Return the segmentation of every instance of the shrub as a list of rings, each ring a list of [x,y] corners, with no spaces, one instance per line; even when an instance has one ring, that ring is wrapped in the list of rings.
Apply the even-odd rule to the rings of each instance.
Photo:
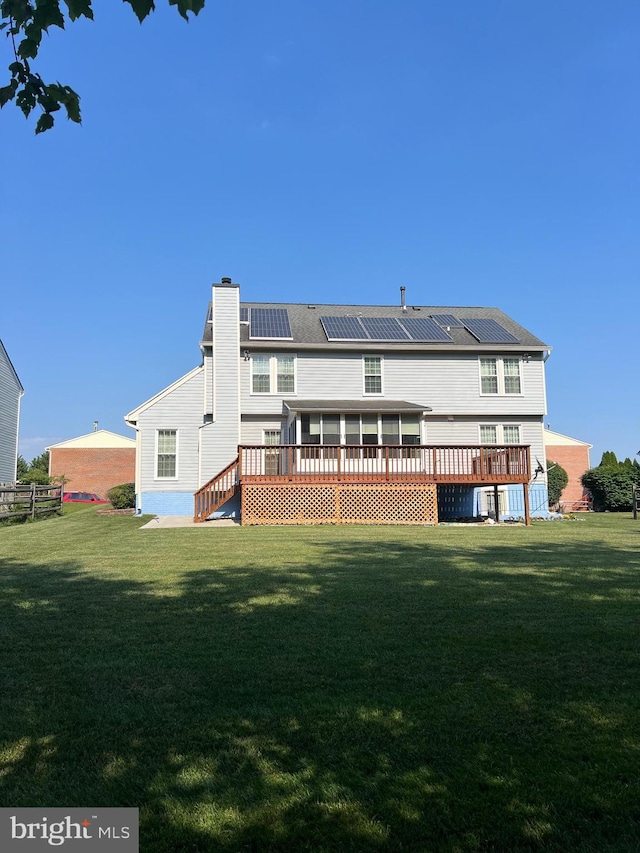
[[[20,484],[27,485],[33,483],[37,485],[50,485],[50,477],[45,471],[37,468],[30,468],[22,475],[18,481]]]
[[[564,468],[558,464],[548,460],[547,465],[547,476],[549,503],[550,506],[555,506],[559,503],[562,492],[568,482],[568,475]]]
[[[110,489],[107,494],[107,498],[115,509],[127,509],[135,507],[135,486],[133,482],[116,486]]]
[[[610,465],[600,466],[585,473],[582,477],[582,484],[591,491],[593,497],[595,509],[601,511],[620,511],[631,510],[632,504],[633,486],[638,484],[638,475],[632,467],[620,463],[616,466]]]

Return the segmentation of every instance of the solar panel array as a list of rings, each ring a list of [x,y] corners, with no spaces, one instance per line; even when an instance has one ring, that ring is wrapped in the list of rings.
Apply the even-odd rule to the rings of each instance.
[[[320,318],[328,340],[358,340],[369,339],[357,316],[324,316]]]
[[[291,339],[292,336],[288,313],[287,309],[277,308],[250,308],[250,338],[255,339]]]
[[[496,321],[492,319],[482,318],[462,318],[461,322],[463,323],[465,328],[481,343],[519,343],[519,340]]]
[[[449,327],[450,328],[463,328],[463,325],[459,318],[451,314],[443,313],[445,314],[433,314],[429,316],[443,328]]]
[[[428,318],[359,317],[353,316],[324,316],[320,318],[328,340],[378,341],[382,340],[395,341],[430,342],[451,342],[452,338],[436,323]]]
[[[411,337],[406,330],[401,326],[399,321],[395,318],[389,317],[362,317],[360,320],[363,326],[372,339],[383,340],[406,340]]]
[[[249,322],[249,308],[245,307],[240,307],[240,322]]]
[[[404,318],[400,321],[408,332],[413,340],[417,341],[434,342],[452,342],[452,337],[432,319],[428,317],[421,317],[419,318]]]

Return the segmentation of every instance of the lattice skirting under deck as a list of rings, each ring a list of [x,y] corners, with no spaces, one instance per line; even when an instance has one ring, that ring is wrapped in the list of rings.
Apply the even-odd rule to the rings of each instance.
[[[248,485],[241,486],[242,525],[274,524],[285,525],[333,523],[333,524],[438,524],[436,484],[336,484],[314,485]]]

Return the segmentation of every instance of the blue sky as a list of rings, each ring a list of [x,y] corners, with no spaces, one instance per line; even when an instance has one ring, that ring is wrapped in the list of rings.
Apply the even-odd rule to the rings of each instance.
[[[94,23],[81,21],[45,38],[38,63],[43,77],[72,85],[82,97],[83,126],[59,119],[55,129],[38,137],[14,107],[0,112],[0,152],[2,158],[0,334],[26,390],[22,406],[20,451],[29,460],[46,445],[92,431],[92,425],[129,435],[122,416],[196,365],[211,283],[226,275],[240,283],[243,300],[396,303],[403,284],[410,304],[496,305],[554,348],[547,365],[548,421],[553,429],[593,443],[592,464],[609,448],[622,458],[639,450],[638,354],[640,307],[640,121],[638,107],[640,8],[635,0],[545,2],[382,0],[240,2],[209,0],[202,15],[186,24],[164,3],[141,27],[126,5],[97,0]],[[12,61],[2,39],[0,68]]]

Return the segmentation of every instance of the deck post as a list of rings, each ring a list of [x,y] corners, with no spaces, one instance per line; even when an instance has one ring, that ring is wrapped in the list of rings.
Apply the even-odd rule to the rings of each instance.
[[[530,527],[531,524],[530,509],[529,502],[528,485],[528,481],[523,484],[524,505],[525,513],[525,524]]]
[[[494,494],[494,502],[495,520],[497,524],[500,520],[499,517],[500,513],[499,512],[499,497],[498,484],[496,483],[493,488]]]

